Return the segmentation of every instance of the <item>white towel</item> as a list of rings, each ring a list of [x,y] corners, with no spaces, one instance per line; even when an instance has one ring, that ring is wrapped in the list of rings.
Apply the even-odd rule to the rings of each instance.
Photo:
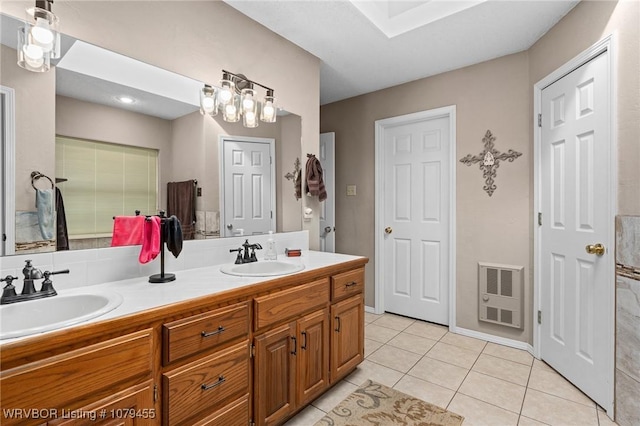
[[[44,240],[53,240],[54,238],[55,217],[54,210],[54,193],[52,189],[36,189],[36,206],[40,231]]]

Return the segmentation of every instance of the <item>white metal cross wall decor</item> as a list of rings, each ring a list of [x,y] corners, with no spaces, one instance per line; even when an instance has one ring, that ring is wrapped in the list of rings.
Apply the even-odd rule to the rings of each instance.
[[[488,129],[483,139],[484,149],[479,155],[473,156],[470,154],[459,160],[468,166],[476,163],[480,163],[479,167],[483,172],[483,177],[485,180],[485,185],[483,188],[490,197],[497,188],[494,179],[496,178],[497,168],[499,167],[500,161],[505,160],[512,162],[522,154],[511,149],[508,150],[507,153],[502,153],[494,148],[494,142],[496,139]]]

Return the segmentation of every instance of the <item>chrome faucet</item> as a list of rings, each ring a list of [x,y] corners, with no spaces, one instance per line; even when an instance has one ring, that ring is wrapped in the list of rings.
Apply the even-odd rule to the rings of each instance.
[[[19,294],[16,293],[15,286],[11,283],[19,278],[10,275],[4,278],[0,278],[0,282],[7,282],[0,299],[0,304],[7,304],[55,296],[57,293],[50,278],[51,275],[69,273],[69,269],[51,272],[47,271],[43,272],[35,268],[31,264],[31,260],[26,260],[26,264],[23,270],[24,280],[22,292]],[[37,292],[33,281],[44,278],[41,289]]]
[[[261,245],[257,243],[253,244],[249,244],[247,239],[239,249],[230,249],[230,252],[237,252],[238,254],[234,264],[241,264],[245,263],[256,262],[257,258],[255,252],[256,249],[262,249]],[[251,252],[248,251],[251,250]]]

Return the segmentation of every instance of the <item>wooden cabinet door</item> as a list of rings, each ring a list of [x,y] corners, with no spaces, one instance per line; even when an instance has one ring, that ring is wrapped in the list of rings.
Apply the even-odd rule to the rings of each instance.
[[[331,337],[331,383],[335,382],[343,377],[364,359],[364,302],[362,294],[359,294],[333,305],[331,308],[332,332]]]
[[[295,410],[296,403],[295,398],[296,363],[297,344],[296,340],[296,323],[294,322],[276,328],[260,335],[255,338],[255,363],[254,388],[255,416],[257,425],[273,425],[278,424]]]
[[[306,404],[312,400],[328,387],[329,381],[329,332],[328,309],[326,308],[308,315],[297,321],[299,348],[297,362],[298,366],[297,388],[297,398],[298,406]]]

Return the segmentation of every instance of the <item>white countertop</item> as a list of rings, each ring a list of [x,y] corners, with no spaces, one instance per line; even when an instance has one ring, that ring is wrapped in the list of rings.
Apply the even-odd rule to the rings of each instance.
[[[244,277],[225,274],[220,271],[221,264],[175,272],[176,280],[168,283],[148,283],[148,276],[65,290],[58,291],[59,295],[79,294],[109,292],[116,292],[122,296],[123,300],[121,305],[109,312],[87,321],[54,330],[69,329],[73,327],[115,318],[143,311],[225,291],[283,277],[284,275],[268,277]],[[330,266],[340,263],[363,258],[359,256],[303,250],[301,257],[287,257],[282,255],[278,255],[278,261],[290,263],[302,263],[306,267],[298,273]],[[0,340],[0,345],[44,334],[48,332],[15,338]]]

